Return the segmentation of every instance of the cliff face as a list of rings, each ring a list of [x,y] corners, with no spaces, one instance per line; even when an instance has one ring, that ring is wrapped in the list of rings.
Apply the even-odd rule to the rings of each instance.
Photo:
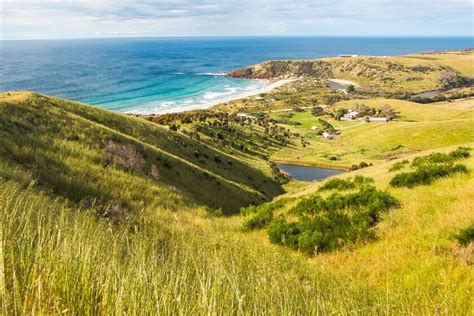
[[[303,77],[316,77],[324,79],[332,78],[333,74],[331,64],[323,61],[270,61],[259,64],[234,70],[228,73],[228,77],[254,79],[271,79],[280,78]]]

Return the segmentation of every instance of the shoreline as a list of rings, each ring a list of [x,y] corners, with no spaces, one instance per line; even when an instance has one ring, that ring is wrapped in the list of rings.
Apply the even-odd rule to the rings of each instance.
[[[132,111],[123,112],[124,114],[141,116],[161,114],[175,113],[179,113],[188,111],[209,109],[217,105],[223,104],[228,102],[246,98],[264,93],[267,93],[285,84],[299,80],[299,78],[287,78],[285,79],[256,79],[259,80],[263,80],[267,81],[266,85],[258,90],[246,92],[238,95],[231,96],[218,100],[212,101],[208,103],[204,104],[192,105],[181,108],[165,110],[161,111],[152,111],[148,113],[139,113]]]
[[[313,163],[301,162],[297,160],[273,160],[270,156],[270,161],[274,162],[276,164],[280,164],[293,165],[302,167],[306,167],[317,168],[335,170],[342,171],[346,173],[350,171],[350,167],[344,167],[340,165],[329,164],[323,163]]]

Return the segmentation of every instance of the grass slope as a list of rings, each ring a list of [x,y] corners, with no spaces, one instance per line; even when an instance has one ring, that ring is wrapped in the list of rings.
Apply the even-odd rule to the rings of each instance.
[[[470,50],[463,51],[421,54],[416,55],[381,57],[366,56],[325,58],[316,60],[310,60],[296,61],[292,60],[278,61],[270,61],[236,70],[229,73],[230,77],[259,78],[265,78],[270,79],[274,78],[293,77],[328,79],[335,78],[353,81],[360,85],[359,89],[368,93],[392,93],[411,94],[442,88],[438,78],[444,73],[450,72],[469,77],[474,73],[473,61],[474,57],[474,51]]]
[[[434,314],[439,313],[464,315],[473,313],[474,277],[472,267],[474,255],[472,246],[461,247],[455,237],[459,231],[474,224],[474,214],[471,209],[474,202],[474,157],[460,161],[472,171],[468,174],[461,174],[434,181],[431,185],[418,186],[411,189],[389,187],[389,180],[398,173],[388,171],[394,163],[435,152],[449,152],[456,148],[452,146],[434,151],[426,151],[375,166],[342,175],[336,178],[353,177],[357,175],[373,177],[377,188],[388,192],[401,202],[401,207],[388,212],[375,228],[376,240],[371,242],[348,246],[340,250],[319,254],[309,259],[314,265],[357,282],[362,281],[374,288],[384,289],[387,296],[401,304],[409,307],[408,312],[416,314]],[[275,216],[284,214],[302,199],[317,192],[322,183],[315,183],[302,190],[284,195],[280,198],[284,206],[280,206]],[[262,240],[267,243],[267,231],[259,231],[251,234],[254,238]],[[287,215],[291,219],[294,215]],[[472,143],[466,145],[473,147]]]
[[[213,220],[180,211],[172,213],[158,208],[144,210],[141,215],[119,225],[97,219],[93,210],[72,207],[63,199],[55,199],[34,189],[20,186],[12,181],[2,181],[0,188],[0,212],[3,232],[6,291],[2,305],[3,314],[164,314],[168,315],[247,314],[299,314],[307,312],[333,313],[343,310],[381,312],[385,300],[384,295],[361,284],[344,285],[345,281],[314,268],[304,260],[291,257],[288,252],[262,247],[259,243],[250,241],[244,236],[216,229]]]
[[[157,126],[151,123],[77,103],[30,93],[7,93],[0,96],[1,135],[0,146],[2,153],[2,161],[8,162],[8,169],[12,166],[21,166],[32,171],[39,184],[51,189],[56,193],[77,201],[91,197],[98,197],[110,203],[117,203],[128,209],[140,209],[144,204],[165,205],[171,208],[176,208],[191,201],[215,208],[221,208],[224,213],[236,212],[243,205],[260,202],[282,192],[281,188],[268,174],[218,150],[182,135]],[[142,170],[134,174],[122,168],[112,167],[105,168],[103,148],[108,140],[133,145],[139,150],[147,162]],[[150,172],[152,163],[156,165],[159,171],[159,180],[152,179]],[[193,155],[197,151],[208,159],[198,159]],[[220,161],[216,161],[215,156],[220,156]]]
[[[335,140],[327,141],[309,129],[322,123],[308,111],[286,111],[267,114],[274,119],[287,119],[290,124],[262,119],[245,123],[222,118],[183,123],[178,133],[143,119],[118,114],[78,103],[31,93],[0,93],[0,264],[4,264],[4,273],[0,277],[0,302],[3,314],[237,314],[241,315],[358,314],[439,314],[470,315],[474,313],[473,244],[460,245],[456,238],[460,231],[474,225],[474,157],[461,160],[471,172],[438,179],[431,184],[410,188],[393,188],[388,185],[393,176],[408,170],[408,164],[400,162],[434,152],[448,152],[461,145],[473,148],[473,99],[427,105],[385,98],[362,99],[329,91],[323,81],[307,78],[282,87],[260,99],[249,98],[217,107],[222,111],[265,111],[322,104],[336,104],[331,110],[363,103],[376,108],[389,103],[398,113],[398,119],[389,123],[342,122],[324,117],[341,132]],[[362,161],[372,162],[373,166],[339,176],[345,178],[357,175],[372,177],[377,190],[385,190],[401,204],[383,214],[370,229],[376,237],[346,244],[311,257],[270,243],[264,226],[277,215],[294,221],[297,215],[288,213],[293,206],[319,190],[321,183],[290,182],[285,188],[291,192],[254,209],[263,210],[258,222],[239,216],[217,217],[206,207],[219,208],[226,214],[236,213],[241,206],[262,203],[284,192],[268,162],[268,157],[276,160],[347,168]],[[464,75],[472,75],[472,51],[402,56],[387,59],[366,57],[312,62],[278,63],[270,67],[272,72],[294,70],[355,79],[358,71],[364,87],[393,91],[417,91],[435,86],[438,74],[448,68]],[[133,171],[117,164],[106,165],[105,145],[110,141],[134,146],[145,160],[144,165]],[[421,65],[430,67],[418,78],[408,80]],[[104,208],[116,211],[116,217],[104,216]],[[183,131],[199,133],[200,138],[186,136]],[[389,171],[396,162],[401,170]],[[322,191],[323,198],[336,191]],[[393,80],[385,80],[395,74],[401,75]]]
[[[379,108],[386,104],[392,106],[398,113],[398,118],[388,123],[366,123],[362,121],[346,122],[336,121],[329,118],[324,118],[340,130],[340,135],[335,140],[327,141],[310,130],[311,126],[320,126],[319,120],[308,112],[299,112],[275,113],[270,115],[276,118],[293,113],[292,121],[301,123],[301,126],[291,126],[292,130],[305,136],[309,143],[304,147],[298,143],[293,148],[289,147],[282,149],[271,156],[273,160],[313,165],[320,165],[347,168],[362,161],[375,163],[388,159],[392,159],[413,152],[469,142],[474,138],[474,131],[472,127],[474,123],[474,101],[467,100],[463,106],[455,106],[456,103],[445,103],[428,105],[399,100],[387,99],[373,99],[369,100],[352,100],[339,102],[333,108],[353,108],[358,103],[364,103],[371,107]]]

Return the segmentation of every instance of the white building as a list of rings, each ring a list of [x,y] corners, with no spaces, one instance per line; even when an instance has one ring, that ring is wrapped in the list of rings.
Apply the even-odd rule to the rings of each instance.
[[[317,126],[313,126],[312,125],[311,130],[315,131],[319,128]]]
[[[255,119],[255,117],[251,115],[244,113],[241,113],[237,114],[237,117],[247,119]]]
[[[369,122],[388,122],[388,119],[384,117],[369,117]]]
[[[322,135],[326,140],[330,140],[334,139],[334,135],[327,133],[329,132],[324,131],[322,134]]]
[[[343,120],[352,120],[356,119],[359,114],[360,113],[352,110],[349,110],[348,113],[344,114],[342,118],[340,119]]]

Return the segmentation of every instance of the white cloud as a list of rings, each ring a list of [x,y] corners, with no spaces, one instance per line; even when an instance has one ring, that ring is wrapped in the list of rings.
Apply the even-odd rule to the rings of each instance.
[[[0,0],[1,18],[1,37],[5,39],[20,38],[62,38],[124,36],[181,36],[214,35],[343,35],[347,34],[360,35],[412,35],[416,34],[437,35],[473,35],[472,15],[473,5],[472,0],[455,0],[447,1],[437,0],[401,1],[381,0],[301,0],[297,2],[290,0],[168,0],[161,1],[145,0],[124,0],[120,1],[104,0]]]

